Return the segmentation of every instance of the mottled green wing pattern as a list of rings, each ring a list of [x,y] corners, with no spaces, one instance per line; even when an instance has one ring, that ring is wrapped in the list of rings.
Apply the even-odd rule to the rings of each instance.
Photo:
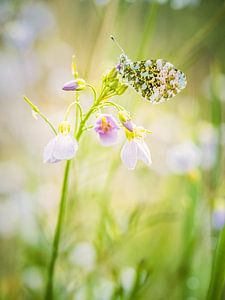
[[[122,80],[131,86],[140,94],[146,99],[153,103],[161,103],[173,97],[186,87],[186,77],[184,73],[177,69],[170,63],[164,60],[160,59],[155,60],[155,59],[143,61],[133,62],[125,55],[121,53],[119,65],[117,65],[117,69],[122,78]]]

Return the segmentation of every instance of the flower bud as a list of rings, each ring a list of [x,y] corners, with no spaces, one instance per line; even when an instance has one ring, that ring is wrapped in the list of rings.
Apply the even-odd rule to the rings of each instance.
[[[124,111],[119,111],[118,114],[118,116],[125,130],[126,135],[129,140],[129,137],[133,138],[134,132],[134,127],[130,117],[130,114],[128,112]]]
[[[125,84],[119,84],[116,90],[116,94],[118,95],[122,95],[127,89],[129,87]]]
[[[120,120],[122,124],[128,120],[132,119],[130,118],[130,114],[126,111],[119,111],[118,113],[118,117]]]
[[[133,132],[134,131],[133,122],[132,124],[131,120],[128,120],[124,122],[123,125],[128,131]]]
[[[75,57],[75,55],[73,55],[72,58],[72,65],[71,66],[72,70],[72,74],[76,80],[78,78],[78,74],[76,62]]]
[[[58,129],[59,133],[64,134],[62,135],[66,135],[70,133],[70,128],[71,130],[70,123],[67,121],[62,121],[59,125]]]
[[[78,78],[75,80],[70,81],[65,84],[64,85],[62,89],[65,91],[80,91],[85,89],[86,85],[86,84],[85,80],[81,79],[82,78]]]
[[[115,67],[108,72],[108,73],[103,76],[103,80],[111,81],[117,78],[117,75],[118,73]]]

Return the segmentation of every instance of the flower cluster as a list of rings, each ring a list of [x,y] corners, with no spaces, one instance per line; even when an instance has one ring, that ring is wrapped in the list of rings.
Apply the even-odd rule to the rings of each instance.
[[[135,62],[131,61],[125,54],[121,54],[119,63],[104,75],[102,79],[102,85],[98,98],[95,88],[83,79],[79,77],[74,56],[72,62],[72,74],[74,79],[64,84],[62,88],[65,91],[73,91],[77,99],[68,106],[64,119],[56,130],[49,120],[44,115],[37,106],[32,103],[27,97],[24,97],[25,101],[31,106],[33,112],[43,118],[46,123],[50,126],[56,136],[46,145],[43,155],[43,161],[46,163],[56,163],[65,160],[71,160],[75,155],[78,149],[78,143],[81,136],[85,131],[91,128],[98,134],[100,143],[106,147],[114,145],[118,143],[118,134],[121,128],[125,134],[126,140],[121,150],[121,159],[124,164],[129,170],[133,170],[136,166],[138,160],[142,161],[148,166],[152,164],[150,151],[145,141],[146,136],[150,131],[133,123],[129,113],[120,105],[111,101],[111,97],[122,95],[130,85],[144,97],[154,103],[163,101],[165,99],[173,96],[186,86],[186,81],[185,75],[170,63],[160,59]],[[94,98],[93,103],[87,112],[84,114],[79,98],[79,92],[87,88],[91,88]],[[71,128],[68,119],[72,106],[76,106],[76,116],[74,132],[71,132]],[[115,108],[118,113],[118,121],[111,115],[101,111],[108,106]],[[91,115],[96,113],[98,114],[95,124],[87,126],[87,122]]]
[[[106,147],[114,145],[118,143],[118,133],[121,128],[125,133],[126,141],[121,150],[121,159],[127,168],[131,170],[135,168],[138,160],[142,160],[148,167],[151,163],[151,157],[150,152],[144,140],[144,139],[149,131],[141,127],[135,125],[132,121],[128,112],[118,104],[105,101],[110,97],[123,94],[127,90],[127,85],[121,82],[118,76],[118,69],[115,67],[103,76],[102,86],[99,98],[96,98],[96,93],[93,87],[81,78],[79,78],[75,62],[73,59],[72,66],[72,72],[74,76],[74,80],[65,83],[62,88],[65,91],[69,91],[78,92],[83,90],[87,87],[91,87],[95,97],[94,103],[90,110],[83,119],[82,107],[76,101],[70,104],[67,110],[65,118],[60,124],[57,132],[53,129],[56,135],[45,147],[43,155],[43,161],[46,163],[56,163],[65,160],[71,160],[75,155],[78,149],[78,140],[80,136],[85,129],[84,126],[87,119],[95,110],[98,111],[105,107],[103,105],[110,105],[117,108],[119,123],[111,114],[100,113],[94,125],[91,126],[98,135],[100,143]],[[76,104],[80,110],[80,127],[77,134],[72,134],[70,125],[67,119],[73,104]],[[24,99],[29,103],[34,111],[41,115],[40,110],[36,108],[28,98]]]
[[[103,76],[103,80],[102,85],[103,83],[102,93],[102,97],[103,99],[107,99],[113,96],[117,95],[121,95],[126,91],[128,87],[127,84],[122,83],[119,78],[117,69],[115,67],[112,69]]]
[[[144,139],[149,131],[142,127],[135,125],[127,116],[128,114],[123,111],[119,111],[118,115],[121,125],[119,125],[115,118],[109,114],[101,114],[97,119],[94,126],[94,130],[98,135],[101,144],[106,147],[114,145],[118,143],[118,132],[121,128],[125,131],[126,140],[121,151],[121,159],[125,166],[130,170],[134,169],[138,160],[142,160],[148,167],[151,163],[151,157],[150,152],[144,140]],[[70,124],[66,121],[62,121],[59,126],[58,133],[45,147],[43,155],[43,161],[46,163],[56,163],[65,160],[69,160],[74,157],[78,148],[78,142],[73,136],[70,131]]]

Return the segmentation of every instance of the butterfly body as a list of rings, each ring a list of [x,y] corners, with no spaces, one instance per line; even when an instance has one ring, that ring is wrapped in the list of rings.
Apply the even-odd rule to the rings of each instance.
[[[184,73],[177,69],[170,63],[162,59],[158,59],[146,60],[134,62],[129,59],[125,54],[121,54],[117,68],[118,73],[120,74],[123,81],[134,88],[142,97],[148,100],[152,103],[161,103],[171,98],[180,92],[186,85],[186,77]]]

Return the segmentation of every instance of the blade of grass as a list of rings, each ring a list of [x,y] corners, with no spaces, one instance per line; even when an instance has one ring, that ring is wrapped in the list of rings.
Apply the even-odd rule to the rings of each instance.
[[[207,300],[221,300],[221,297],[223,290],[225,282],[225,226],[224,229],[221,231],[219,239],[216,248],[215,254],[213,260],[213,265],[210,283],[207,298]]]

